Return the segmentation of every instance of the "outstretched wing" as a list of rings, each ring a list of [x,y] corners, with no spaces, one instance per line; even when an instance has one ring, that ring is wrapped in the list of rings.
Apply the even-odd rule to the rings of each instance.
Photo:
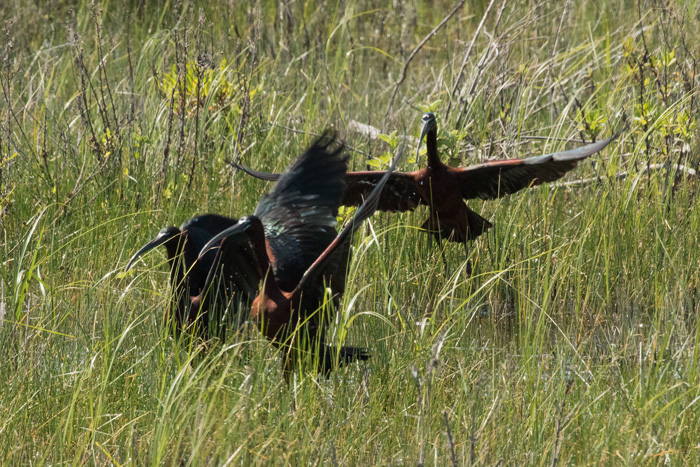
[[[408,173],[398,172],[391,175],[380,195],[377,210],[382,211],[396,212],[411,211],[421,204],[428,205],[416,188],[415,173]],[[360,171],[356,172],[348,172],[345,179],[347,187],[340,203],[345,206],[360,206],[385,173],[385,171]],[[281,175],[275,173],[261,172],[234,162],[228,162],[235,168],[257,179],[268,181],[277,181]]]
[[[395,212],[411,211],[421,204],[428,204],[418,192],[415,180],[415,173],[392,172],[386,182],[378,197],[376,210]],[[346,177],[347,187],[341,203],[346,206],[361,206],[386,173],[385,171],[361,171],[359,172],[349,172]]]
[[[333,282],[344,281],[344,267],[348,258],[349,245],[353,235],[360,227],[363,221],[368,218],[376,211],[379,204],[382,191],[390,178],[395,167],[404,154],[405,140],[387,171],[382,176],[368,195],[363,203],[356,212],[353,218],[319,256],[308,269],[294,291],[298,292],[307,287],[311,287],[318,283],[322,276],[331,276],[335,274],[336,277],[332,279]]]
[[[338,210],[345,187],[344,180],[347,168],[346,158],[341,155],[343,148],[342,144],[336,144],[332,137],[324,136],[312,144],[298,160],[291,165],[279,179],[272,191],[263,197],[256,208],[255,214],[262,221],[269,249],[274,257],[275,274],[279,285],[283,290],[293,290],[300,280],[306,270],[336,236],[335,224]]]
[[[575,168],[578,162],[600,151],[619,136],[624,128],[610,138],[602,141],[574,149],[530,158],[492,161],[464,168],[455,169],[463,198],[468,199],[478,198],[485,199],[493,199],[514,193],[527,187],[557,180],[567,172]]]

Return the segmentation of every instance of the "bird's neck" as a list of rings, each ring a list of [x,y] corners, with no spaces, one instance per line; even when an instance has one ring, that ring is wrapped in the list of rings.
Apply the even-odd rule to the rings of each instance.
[[[292,305],[286,293],[282,292],[277,286],[268,286],[270,280],[275,281],[268,277],[262,292],[256,297],[251,306],[251,317],[253,321],[257,322],[266,337],[278,346],[287,339],[284,338],[285,330],[289,332],[292,319]]]
[[[432,130],[427,133],[426,138],[427,155],[428,161],[428,166],[434,168],[442,166],[438,153],[437,142],[437,130]]]
[[[189,294],[193,296],[200,294],[204,288],[211,269],[216,263],[215,258],[220,255],[219,250],[206,252],[201,258],[198,257],[199,253],[205,242],[196,242],[191,236],[187,236],[185,245],[182,245],[181,266],[178,270],[183,274],[189,288]]]
[[[262,294],[265,300],[271,300],[277,304],[281,304],[285,302],[289,302],[291,295],[281,290],[275,278],[274,273],[271,267],[270,267],[267,272],[266,276],[264,276],[264,284]]]
[[[263,294],[274,300],[282,297],[283,291],[280,289],[274,272],[273,263],[277,259],[273,257],[273,253],[269,248],[265,237],[264,228],[260,219],[256,217],[252,217],[250,230],[247,232],[252,245],[258,271],[260,277],[264,278]]]
[[[253,248],[253,252],[256,260],[256,265],[259,270],[260,277],[265,277],[269,269],[272,275],[271,264],[271,260],[268,254],[267,243],[265,237],[264,228],[260,219],[254,216],[251,216],[249,229],[247,234]]]
[[[183,291],[185,287],[184,281],[185,279],[185,257],[182,255],[183,249],[179,242],[171,242],[166,242],[165,246],[167,251],[168,265],[170,269],[171,286],[175,292],[181,287]]]

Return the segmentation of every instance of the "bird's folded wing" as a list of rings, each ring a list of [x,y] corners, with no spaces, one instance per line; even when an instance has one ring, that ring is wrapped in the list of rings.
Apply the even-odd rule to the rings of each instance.
[[[216,251],[216,257],[208,274],[205,289],[208,293],[213,293],[212,287],[216,288],[216,293],[224,292],[228,296],[239,295],[243,301],[252,301],[258,293],[259,285],[262,279],[262,274],[257,262],[247,233],[241,232],[228,236],[222,240],[220,246]]]

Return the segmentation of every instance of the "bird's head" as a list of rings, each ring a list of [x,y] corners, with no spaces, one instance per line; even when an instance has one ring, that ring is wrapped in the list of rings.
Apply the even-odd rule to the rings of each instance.
[[[423,131],[422,130],[423,135],[427,134],[431,130],[437,130],[437,123],[435,114],[431,112],[427,112],[422,115]]]
[[[420,149],[422,143],[428,133],[432,131],[437,131],[437,123],[435,114],[431,112],[427,112],[422,115],[422,125],[423,123],[421,134],[417,146],[415,160],[416,164],[418,164]]]
[[[145,253],[161,245],[168,244],[166,247],[170,246],[168,242],[174,242],[178,240],[182,232],[181,230],[173,226],[169,226],[160,230],[160,231],[156,237],[140,249],[132,256],[127,265],[125,271],[128,271],[136,260]]]
[[[237,222],[237,219],[214,214],[202,214],[187,220],[180,228],[183,231],[187,230],[190,231],[194,230],[206,232],[213,235],[233,225]]]
[[[199,252],[199,259],[210,250],[217,247],[220,243],[220,242],[228,237],[235,235],[239,233],[248,231],[251,228],[252,224],[251,220],[254,216],[244,216],[237,223],[219,233],[209,240]]]
[[[180,229],[174,226],[168,226],[160,230],[156,238],[163,238],[164,242],[168,240],[173,238],[181,233]]]

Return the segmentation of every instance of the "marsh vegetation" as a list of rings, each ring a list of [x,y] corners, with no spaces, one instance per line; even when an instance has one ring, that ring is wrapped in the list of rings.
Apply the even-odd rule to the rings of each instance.
[[[4,464],[224,465],[285,464],[409,465],[414,464],[700,464],[700,330],[698,323],[700,209],[697,197],[700,2],[695,1],[549,2],[527,1],[399,1],[378,8],[374,2],[74,2],[4,0],[0,5],[0,255],[0,461]],[[405,133],[413,145],[425,110],[437,113],[442,160],[463,166],[497,158],[529,157],[608,138],[626,115],[631,127],[618,140],[559,181],[493,201],[468,203],[495,226],[470,245],[471,276],[467,276],[463,247],[444,244],[450,274],[419,228],[428,213],[375,214],[356,235],[345,294],[328,337],[332,342],[369,348],[372,359],[337,370],[328,380],[300,370],[289,386],[281,374],[278,354],[252,325],[216,344],[174,335],[161,324],[168,301],[165,254],[155,251],[125,274],[127,259],[162,228],[208,211],[236,218],[251,212],[269,186],[229,167],[231,158],[261,170],[281,172],[324,129],[335,129],[350,147],[351,169],[382,168]],[[415,170],[416,163],[405,159],[400,170]]]

